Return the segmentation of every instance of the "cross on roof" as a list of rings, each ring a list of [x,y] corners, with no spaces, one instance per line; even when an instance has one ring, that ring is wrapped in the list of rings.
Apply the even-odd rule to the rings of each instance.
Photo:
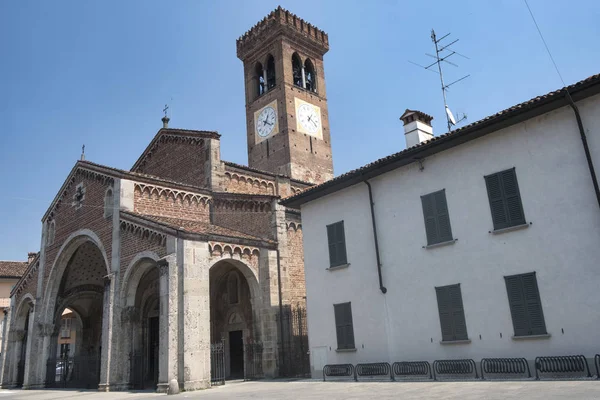
[[[165,106],[163,110],[163,111],[165,115],[166,118],[167,116],[167,111],[169,108],[167,104],[165,104]]]

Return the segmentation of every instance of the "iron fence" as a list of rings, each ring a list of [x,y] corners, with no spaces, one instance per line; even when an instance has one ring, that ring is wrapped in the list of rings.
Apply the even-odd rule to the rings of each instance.
[[[276,314],[279,332],[279,375],[287,377],[310,377],[310,362],[306,314],[306,308],[299,306],[287,306]]]
[[[421,377],[427,379],[432,379],[432,375],[430,363],[426,361],[405,361],[403,362],[397,362],[393,363],[392,367],[393,377]]]
[[[83,388],[90,389],[97,388],[100,380],[100,356],[74,356],[76,357],[55,358],[51,358],[47,360],[46,381],[46,387],[79,388]]]
[[[263,351],[263,346],[261,342],[248,341],[247,343],[244,343],[244,351],[245,355],[244,370],[244,380],[251,380],[263,378],[264,376],[262,365]]]
[[[435,360],[433,364],[433,377],[435,381],[438,377],[446,375],[454,377],[466,377],[474,374],[474,378],[478,379],[478,374],[475,361],[471,359],[456,359],[454,360]]]
[[[488,374],[488,379],[495,377],[493,376],[511,377],[520,376],[525,378],[531,378],[531,374],[529,364],[525,358],[485,358],[481,360],[481,375],[482,379],[486,379],[484,374]]]
[[[211,344],[211,385],[225,385],[225,362],[224,339],[223,341]]]
[[[391,372],[391,367],[389,363],[385,362],[381,362],[377,363],[371,363],[357,364],[355,368],[355,379],[357,382],[359,377],[381,378],[385,378],[390,380],[394,380],[393,376]]]
[[[596,354],[594,358],[594,362],[596,369],[596,375],[597,379],[600,379],[600,354]]]
[[[572,355],[570,356],[556,356],[538,357],[535,359],[536,379],[540,379],[540,373],[545,374],[551,374],[552,376],[571,377],[582,377],[581,375],[585,374],[585,377],[591,378],[589,366],[586,358],[582,355]]]
[[[327,377],[335,377],[339,378],[352,377],[354,376],[354,372],[355,370],[353,364],[330,364],[323,367],[323,381],[325,381]]]

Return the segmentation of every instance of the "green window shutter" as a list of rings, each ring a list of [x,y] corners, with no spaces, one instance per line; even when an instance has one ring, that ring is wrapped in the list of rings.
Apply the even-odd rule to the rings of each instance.
[[[351,303],[334,304],[334,309],[336,328],[336,332],[338,347],[338,349],[350,349],[355,348],[353,330],[353,326],[351,308]]]
[[[433,194],[434,202],[436,210],[436,215],[437,221],[439,242],[443,242],[453,240],[449,217],[449,214],[446,200],[445,191],[443,190],[437,192]]]
[[[504,198],[499,174],[494,174],[485,177],[488,194],[494,228],[495,230],[505,228],[509,226],[508,218],[504,203]]]
[[[459,284],[435,288],[437,297],[440,320],[443,341],[464,340],[468,339],[467,331],[461,292]]]
[[[437,287],[436,290],[440,322],[441,326],[442,338],[443,341],[449,341],[454,340],[454,330],[452,320],[452,314],[450,304],[449,292],[448,287]]]
[[[514,226],[524,224],[526,223],[523,210],[515,169],[513,168],[500,173],[504,197],[506,205],[506,210],[510,226]]]
[[[528,273],[528,274],[509,276],[505,278],[510,309],[514,328],[515,336],[524,336],[542,334],[547,334],[546,329],[535,273]]]
[[[439,243],[438,229],[437,226],[435,206],[433,196],[430,194],[421,197],[424,217],[426,233],[427,241],[428,245]]]
[[[331,225],[328,225],[327,228],[328,241],[329,251],[330,266],[334,266],[337,265],[337,246],[336,229],[335,224]]]
[[[344,224],[342,220],[336,224],[337,251],[337,259],[338,265],[346,264],[347,262],[346,250]]]
[[[428,245],[449,241],[453,239],[452,234],[447,203],[446,201],[445,190],[440,191],[421,196]]]
[[[530,334],[532,335],[547,334],[546,329],[537,282],[535,273],[530,273],[522,276],[524,295],[525,302],[529,319]]]

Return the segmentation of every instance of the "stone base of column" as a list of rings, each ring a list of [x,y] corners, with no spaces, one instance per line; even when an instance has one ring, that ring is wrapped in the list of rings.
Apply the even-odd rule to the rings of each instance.
[[[34,390],[43,389],[45,388],[45,384],[43,383],[39,383],[35,384],[31,384],[23,385],[22,389],[25,390]]]
[[[165,383],[158,383],[156,391],[158,393],[168,393],[169,385],[169,383],[167,382]]]
[[[98,391],[103,392],[124,391],[130,390],[129,384],[127,383],[113,383],[109,384],[99,384]]]
[[[198,380],[196,381],[187,381],[183,383],[183,390],[185,391],[189,391],[207,389],[211,387],[210,380]]]

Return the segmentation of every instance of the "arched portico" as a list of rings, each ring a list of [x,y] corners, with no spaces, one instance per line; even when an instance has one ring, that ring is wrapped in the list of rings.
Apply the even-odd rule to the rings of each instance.
[[[16,310],[13,325],[11,328],[12,332],[9,338],[10,344],[8,347],[10,353],[7,356],[12,359],[11,368],[8,381],[13,383],[15,387],[22,387],[24,383],[28,358],[31,352],[30,347],[30,331],[33,326],[33,315],[35,300],[31,294],[26,294],[21,300]]]

